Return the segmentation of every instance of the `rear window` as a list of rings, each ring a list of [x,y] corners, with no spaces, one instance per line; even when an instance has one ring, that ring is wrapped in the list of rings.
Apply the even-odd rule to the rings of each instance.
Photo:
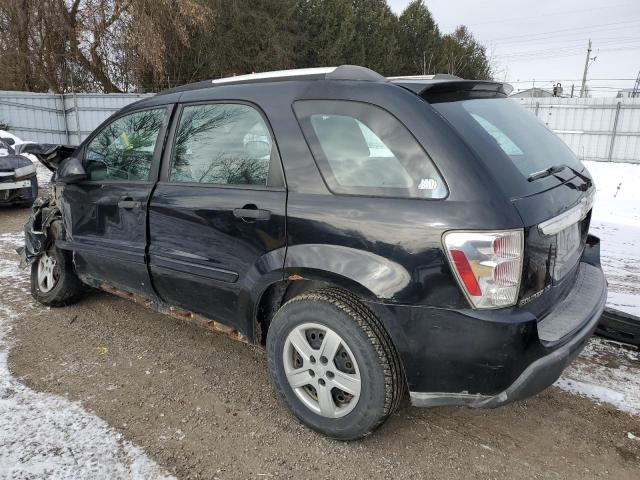
[[[578,171],[583,170],[583,166],[566,144],[551,131],[530,112],[516,102],[506,98],[485,98],[431,103],[433,107],[449,121],[471,148],[475,150],[479,155],[498,176],[503,176],[506,184],[513,183],[512,169],[504,169],[513,165],[520,174],[515,185],[509,185],[513,189],[527,181],[527,176],[556,165],[565,165]]]
[[[438,199],[447,196],[447,189],[438,171],[418,142],[396,118],[381,108],[360,102],[311,100],[295,102],[294,109],[321,172],[332,192],[342,194]]]

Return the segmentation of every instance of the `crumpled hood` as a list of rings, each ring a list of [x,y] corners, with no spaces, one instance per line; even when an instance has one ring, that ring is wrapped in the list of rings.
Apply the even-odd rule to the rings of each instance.
[[[32,154],[44,165],[52,172],[56,170],[61,162],[73,154],[77,147],[69,145],[27,143],[19,146],[16,152],[23,154]]]
[[[32,165],[32,162],[28,159],[22,156],[18,155],[10,155],[6,156],[0,156],[0,170],[12,170],[16,168]]]

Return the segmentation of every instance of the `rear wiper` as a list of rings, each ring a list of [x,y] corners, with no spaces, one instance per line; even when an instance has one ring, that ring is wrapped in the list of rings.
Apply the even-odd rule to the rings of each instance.
[[[563,170],[568,167],[565,165],[555,165],[557,166],[552,166],[544,170],[532,173],[527,177],[528,181],[531,182],[539,179],[544,178],[559,172]]]

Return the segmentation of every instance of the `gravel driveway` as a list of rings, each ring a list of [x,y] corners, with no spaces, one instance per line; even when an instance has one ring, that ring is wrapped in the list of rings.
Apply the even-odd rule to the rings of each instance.
[[[361,442],[343,443],[329,440],[302,427],[280,404],[270,383],[263,351],[104,293],[94,292],[76,305],[62,309],[47,309],[34,304],[20,281],[0,275],[0,306],[24,313],[12,321],[11,342],[8,364],[14,381],[34,391],[65,397],[95,414],[132,449],[142,449],[150,459],[150,468],[128,476],[156,478],[155,464],[179,478],[322,478],[340,479],[363,478],[552,478],[575,479],[596,478],[637,479],[640,465],[640,417],[553,387],[534,398],[495,410],[456,408],[415,409],[406,405],[375,433]],[[0,209],[0,234],[20,231],[29,210]],[[640,371],[637,354],[607,345],[615,368]],[[0,246],[0,263],[18,261],[6,242]],[[79,452],[87,437],[77,438]],[[38,439],[23,438],[25,446]],[[4,447],[0,435],[0,464]],[[4,417],[13,413],[0,410]],[[55,457],[59,452],[44,452]],[[5,425],[13,419],[2,418]]]

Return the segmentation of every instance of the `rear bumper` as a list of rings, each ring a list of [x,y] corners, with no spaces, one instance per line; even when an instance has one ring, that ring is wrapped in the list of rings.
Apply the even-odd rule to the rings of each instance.
[[[553,309],[557,321],[563,321],[565,316],[579,317],[579,321],[566,322],[578,326],[556,342],[548,342],[540,338],[537,318],[529,312],[516,308],[490,311],[468,310],[454,310],[412,307],[386,307],[394,318],[387,315],[385,322],[389,328],[403,360],[412,404],[416,406],[465,405],[475,407],[491,408],[535,395],[555,382],[565,368],[583,349],[596,327],[604,309],[607,291],[606,281],[600,266],[582,262],[579,267],[590,279],[590,288],[580,288],[579,282],[568,296]]]
[[[596,328],[605,305],[607,289],[603,273],[600,269],[596,269],[600,276],[599,282],[602,287],[600,295],[590,307],[587,320],[579,331],[573,335],[569,341],[550,353],[543,356],[529,365],[511,385],[503,391],[494,395],[484,395],[454,394],[452,398],[446,394],[437,394],[418,392],[410,392],[411,401],[414,406],[424,407],[447,404],[464,404],[472,407],[493,408],[518,400],[530,397],[542,391],[555,382],[564,370],[582,350]]]

